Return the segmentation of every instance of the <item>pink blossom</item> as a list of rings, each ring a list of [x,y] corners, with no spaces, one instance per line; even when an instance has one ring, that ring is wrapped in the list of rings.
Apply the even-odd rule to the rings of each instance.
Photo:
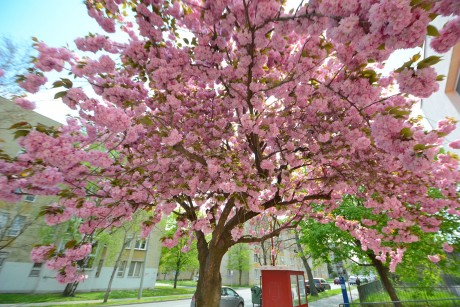
[[[0,68],[0,78],[4,76],[5,75],[5,71],[4,70]]]
[[[442,246],[444,251],[448,253],[452,253],[454,249],[453,246],[449,245],[446,241]]]
[[[49,259],[53,254],[56,249],[56,248],[53,244],[51,245],[45,245],[33,248],[31,252],[31,258],[33,262],[37,263],[41,263]]]
[[[42,75],[32,74],[34,73],[30,73],[26,75],[25,76],[25,80],[18,83],[19,86],[24,89],[28,92],[31,93],[37,93],[40,87],[41,86],[45,84],[47,80],[47,78]]]
[[[415,71],[411,69],[406,68],[398,74],[397,79],[399,86],[401,92],[411,94],[417,97],[424,98],[428,97],[439,89],[439,85],[436,81],[437,74],[433,67],[426,67],[428,68],[419,69]]]
[[[438,255],[429,255],[427,256],[430,261],[434,263],[438,263],[440,260],[440,256]]]
[[[453,20],[448,22],[440,32],[439,36],[436,37],[431,41],[430,46],[436,51],[442,53],[446,52],[460,41],[460,17],[458,17]]]
[[[168,137],[163,138],[163,141],[166,145],[171,146],[172,146],[178,143],[182,140],[182,137],[176,129],[174,129],[170,131]]]
[[[453,131],[455,130],[457,121],[451,118],[447,118],[438,122],[438,132],[442,134],[444,136],[449,134]]]
[[[32,110],[35,109],[36,106],[35,103],[28,100],[24,98],[18,98],[14,99],[14,101],[16,104],[24,109],[28,110]]]
[[[454,149],[460,149],[460,140],[455,140],[457,141],[454,141],[450,143],[449,144],[450,147]]]

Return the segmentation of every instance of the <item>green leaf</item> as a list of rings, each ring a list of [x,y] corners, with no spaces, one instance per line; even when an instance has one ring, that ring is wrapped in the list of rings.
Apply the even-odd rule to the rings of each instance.
[[[427,35],[430,36],[435,36],[433,37],[439,36],[439,32],[437,28],[432,25],[428,25],[427,28]]]
[[[56,93],[54,97],[54,99],[58,99],[63,97],[67,95],[67,91],[63,91]]]
[[[20,137],[27,136],[30,132],[30,130],[18,130],[14,132],[14,139],[18,139]]]
[[[28,122],[22,121],[24,122],[19,122],[14,124],[10,127],[8,128],[11,129],[15,129],[20,128],[27,129],[31,129],[32,127]]]
[[[436,81],[442,81],[447,77],[444,75],[439,75],[436,77]]]
[[[411,57],[411,62],[413,63],[419,60],[421,56],[421,54],[419,53],[414,55]]]
[[[415,151],[420,152],[426,149],[432,148],[437,146],[435,145],[430,145],[420,144],[416,144],[416,146],[415,144],[413,148],[414,150]]]
[[[61,81],[55,81],[53,84],[53,88],[55,88],[59,87],[64,86],[64,83]]]
[[[417,69],[422,69],[427,67],[432,66],[438,63],[442,60],[442,57],[438,56],[430,56],[419,62],[417,66]]]
[[[77,245],[77,241],[75,240],[72,240],[68,241],[65,245],[65,247],[66,249],[70,249],[76,246]]]
[[[402,66],[395,70],[395,72],[399,73],[405,69],[406,68],[410,68],[411,66],[414,62],[411,60],[406,62],[402,65]]]
[[[393,117],[398,118],[403,118],[410,114],[411,112],[410,110],[402,109],[399,107],[392,107],[388,109],[389,114],[393,115]]]
[[[187,44],[189,44],[189,40],[187,38],[183,38],[183,41]]]
[[[140,123],[145,125],[148,126],[152,126],[153,124],[153,122],[150,117],[146,116],[145,116],[139,119],[139,121]]]
[[[65,88],[69,89],[72,88],[73,84],[72,81],[66,78],[61,78],[61,79],[63,83]]]
[[[361,76],[364,78],[370,79],[369,80],[370,84],[377,82],[379,79],[377,73],[373,70],[368,69],[370,70],[365,70],[361,72]]]
[[[404,139],[409,139],[413,136],[413,132],[412,131],[409,127],[404,127],[406,128],[403,128],[400,132],[401,137]]]

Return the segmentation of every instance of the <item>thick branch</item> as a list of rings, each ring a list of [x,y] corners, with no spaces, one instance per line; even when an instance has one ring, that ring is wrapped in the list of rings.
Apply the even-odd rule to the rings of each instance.
[[[186,149],[180,144],[177,144],[173,146],[173,150],[174,149],[185,156],[191,160],[198,162],[203,165],[206,166],[207,166],[207,162],[206,161],[203,157],[196,154],[190,152]]]

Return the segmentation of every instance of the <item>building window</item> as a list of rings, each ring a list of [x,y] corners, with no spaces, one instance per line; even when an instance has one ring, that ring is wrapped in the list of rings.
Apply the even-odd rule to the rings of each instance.
[[[15,237],[19,235],[25,223],[27,217],[19,215],[17,217],[16,215],[11,225],[8,230],[7,235],[8,236]]]
[[[1,229],[5,228],[8,222],[9,214],[7,213],[0,212],[0,229]]]
[[[87,269],[93,269],[95,260],[96,259],[97,247],[98,246],[97,243],[95,244],[93,244],[91,253],[89,254],[85,260],[85,263],[84,268]]]
[[[132,244],[134,239],[134,235],[130,234],[129,234],[126,239],[125,244],[125,246],[126,244],[125,249],[130,249],[132,248]]]
[[[253,261],[256,263],[260,262],[259,261],[259,255],[256,253],[254,253],[254,257]]]
[[[139,277],[142,270],[142,268],[143,262],[139,261],[131,261],[128,273],[128,277]]]
[[[124,277],[125,272],[127,263],[126,261],[122,261],[119,266],[118,269],[117,273],[117,277]]]
[[[29,277],[38,277],[40,273],[42,265],[42,263],[34,263],[31,271],[30,272]]]
[[[6,252],[0,252],[0,269],[1,269],[7,258],[8,253]]]
[[[97,278],[99,277],[103,266],[103,261],[105,260],[101,259],[100,259],[98,263],[97,270],[96,269],[95,277]]]
[[[24,201],[29,202],[34,202],[36,198],[36,196],[34,195],[27,195],[24,197]]]
[[[134,249],[139,250],[146,250],[146,241],[147,243],[146,239],[144,239],[138,238],[135,243]]]

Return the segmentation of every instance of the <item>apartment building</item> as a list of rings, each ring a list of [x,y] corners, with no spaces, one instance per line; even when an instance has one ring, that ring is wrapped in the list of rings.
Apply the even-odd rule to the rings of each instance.
[[[26,195],[18,203],[8,203],[0,201],[0,293],[23,293],[62,292],[66,286],[58,283],[55,279],[56,272],[47,269],[46,265],[33,263],[30,258],[30,252],[34,245],[46,242],[51,242],[60,247],[71,234],[71,227],[76,226],[68,224],[53,227],[47,226],[43,221],[43,217],[37,217],[41,207],[56,201],[54,197],[44,196]],[[150,288],[155,286],[158,270],[161,248],[160,238],[162,230],[156,228],[146,240],[141,239],[136,231],[128,233],[128,243],[123,248],[123,233],[110,236],[103,242],[94,242],[94,248],[86,263],[84,271],[88,278],[78,285],[78,291],[85,291],[106,290],[118,254],[122,249],[122,257],[111,289],[139,289],[141,278],[144,274],[143,287]],[[22,109],[12,102],[0,97],[0,146],[8,154],[13,156],[19,154],[21,149],[13,137],[12,130],[7,129],[15,123],[25,121],[33,125],[40,123],[49,126],[59,126],[59,123],[34,112]]]

